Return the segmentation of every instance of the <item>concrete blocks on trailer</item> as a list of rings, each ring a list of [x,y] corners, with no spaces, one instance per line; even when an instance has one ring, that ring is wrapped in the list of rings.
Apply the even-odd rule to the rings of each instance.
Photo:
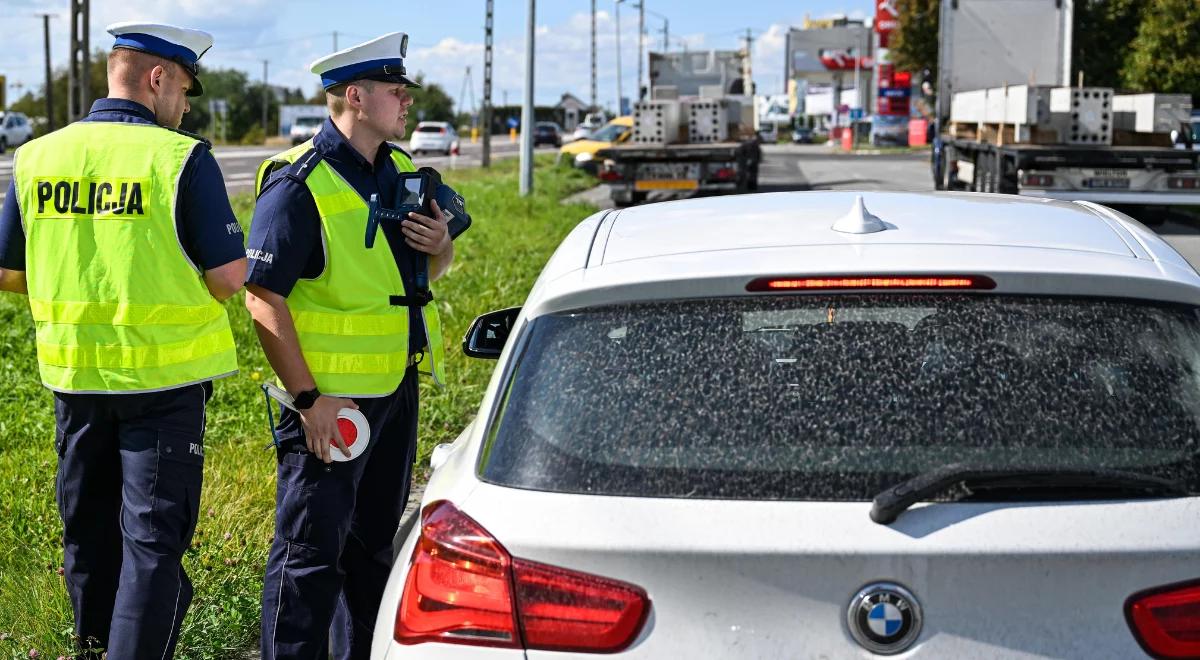
[[[705,143],[722,142],[729,139],[730,103],[724,99],[697,99],[689,101],[686,105],[686,113],[688,137],[688,143]],[[738,110],[740,114],[740,104]]]
[[[677,143],[680,137],[682,103],[677,100],[638,101],[634,107],[634,126],[632,143],[642,145],[663,145]]]
[[[1181,130],[1181,125],[1189,123],[1193,107],[1190,95],[1184,94],[1164,94],[1146,93],[1141,94],[1117,95],[1113,97],[1112,106],[1115,117],[1115,127],[1120,130],[1142,133],[1169,133],[1173,130]]]
[[[1113,106],[1113,90],[1109,88],[1075,87],[1052,88],[1050,96],[1050,110],[1052,114],[1052,122],[1059,133],[1060,142],[1072,145],[1112,145],[1114,123]]]

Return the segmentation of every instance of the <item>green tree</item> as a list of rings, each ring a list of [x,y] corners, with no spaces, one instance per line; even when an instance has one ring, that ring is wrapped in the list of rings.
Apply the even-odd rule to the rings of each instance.
[[[1191,94],[1195,103],[1200,96],[1200,14],[1197,10],[1196,0],[1148,0],[1121,73],[1124,86],[1141,91]]]
[[[229,107],[229,115],[233,114],[234,107],[244,99],[249,78],[245,72],[234,69],[211,69],[203,68],[200,75],[204,88],[204,95],[190,99],[192,109],[184,116],[181,129],[216,138],[221,136],[211,134],[215,128],[210,111],[210,100],[225,100]],[[227,138],[232,141],[237,141],[246,129],[245,125],[236,129],[232,125],[227,128]]]
[[[413,98],[413,103],[410,110],[407,127],[410,135],[417,121],[453,121],[455,117],[453,105],[453,101],[439,84],[426,82],[423,75],[417,74],[414,79],[421,87],[408,89]]]
[[[899,0],[895,5],[899,15],[897,29],[891,34],[889,46],[890,50],[890,58],[897,70],[914,72],[918,76],[923,70],[928,69],[936,81],[939,41],[939,0]]]
[[[1136,35],[1143,10],[1147,4],[1145,0],[1076,0],[1074,8],[1072,51],[1073,71],[1083,73],[1085,85],[1118,88],[1122,86],[1121,70],[1129,55],[1132,41]],[[1074,84],[1076,80],[1070,80],[1067,84]]]

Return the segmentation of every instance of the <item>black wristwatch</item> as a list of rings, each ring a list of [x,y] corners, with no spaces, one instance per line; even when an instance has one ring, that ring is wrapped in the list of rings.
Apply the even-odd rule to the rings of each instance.
[[[294,397],[294,407],[299,410],[306,410],[312,407],[321,395],[320,391],[316,387],[307,391],[301,392]]]

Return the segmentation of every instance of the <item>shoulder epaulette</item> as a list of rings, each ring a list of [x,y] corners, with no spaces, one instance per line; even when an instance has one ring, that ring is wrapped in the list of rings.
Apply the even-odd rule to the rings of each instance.
[[[163,128],[198,141],[204,144],[208,149],[212,150],[212,145],[211,141],[201,135],[180,129],[172,128],[163,126]]]
[[[314,170],[321,160],[321,155],[315,148],[311,148],[290,164],[285,175],[299,183],[304,183],[307,178]]]

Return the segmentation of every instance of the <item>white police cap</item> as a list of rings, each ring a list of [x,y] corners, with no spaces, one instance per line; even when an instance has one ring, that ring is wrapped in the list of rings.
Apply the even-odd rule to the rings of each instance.
[[[311,72],[321,76],[324,88],[328,89],[334,86],[359,80],[374,80],[404,84],[411,87],[420,87],[415,81],[407,77],[403,58],[407,55],[408,34],[401,32],[394,32],[348,48],[314,61],[311,65]]]
[[[116,38],[113,49],[124,48],[148,53],[176,62],[185,68],[193,78],[194,84],[188,92],[188,96],[199,96],[204,92],[198,76],[198,61],[213,44],[213,35],[203,31],[162,24],[138,22],[118,22],[107,26],[106,30]]]

